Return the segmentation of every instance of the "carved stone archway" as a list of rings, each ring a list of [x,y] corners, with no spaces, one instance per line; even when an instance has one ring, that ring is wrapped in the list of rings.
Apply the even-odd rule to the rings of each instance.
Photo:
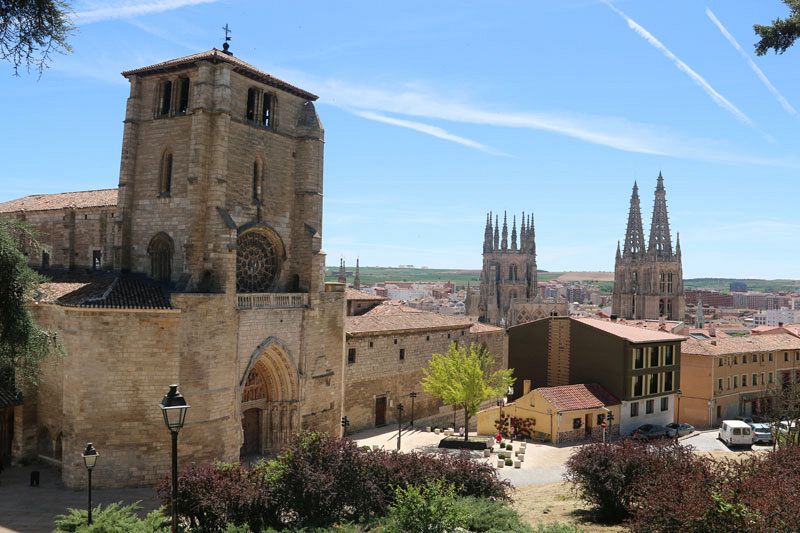
[[[276,338],[270,337],[260,344],[250,357],[246,368],[240,381],[242,427],[243,431],[242,455],[266,454],[278,451],[299,429],[298,409],[299,401],[299,378],[297,370],[286,347]]]

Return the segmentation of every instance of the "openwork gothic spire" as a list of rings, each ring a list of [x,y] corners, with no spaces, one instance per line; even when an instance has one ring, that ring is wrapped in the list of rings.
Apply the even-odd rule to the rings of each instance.
[[[527,243],[526,247],[526,251],[530,254],[534,256],[536,255],[535,232],[535,226],[534,221],[533,214],[530,214],[529,216],[527,229],[526,230]]]
[[[504,212],[504,219],[503,223],[502,232],[501,249],[505,252],[508,248],[508,234],[507,217],[507,213]]]
[[[498,250],[500,245],[499,228],[499,215],[495,215],[495,220],[493,240],[494,243],[493,248],[494,250]]]
[[[360,290],[361,286],[360,285],[360,261],[358,257],[357,259],[353,285],[354,289],[359,290]]]
[[[526,251],[526,219],[524,211],[522,213],[522,218],[520,226],[520,251]]]
[[[652,220],[649,239],[648,249],[648,253],[657,257],[668,258],[672,257],[672,249],[666,199],[666,193],[662,174],[659,172],[655,196]]]
[[[645,253],[642,221],[639,196],[638,191],[638,185],[634,181],[631,198],[624,246],[623,251],[623,257],[638,257]]]
[[[491,220],[491,211],[487,215],[485,230],[484,239],[483,249],[484,253],[492,252],[493,248],[492,221]]]
[[[517,238],[516,219],[515,214],[512,219],[511,245],[511,250],[517,251]]]

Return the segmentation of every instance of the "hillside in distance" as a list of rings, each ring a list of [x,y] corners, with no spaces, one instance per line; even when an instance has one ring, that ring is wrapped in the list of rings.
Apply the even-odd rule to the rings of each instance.
[[[363,266],[359,268],[362,285],[371,285],[378,282],[393,281],[422,282],[440,281],[444,282],[451,281],[460,287],[469,283],[476,287],[479,283],[481,270],[475,269],[441,269],[386,267],[372,267]],[[539,271],[538,276],[539,281],[546,281],[557,279],[564,282],[579,281],[613,282],[613,272],[555,272]],[[326,270],[326,281],[337,281],[339,267],[328,266]],[[354,267],[347,266],[348,284],[353,282]]]

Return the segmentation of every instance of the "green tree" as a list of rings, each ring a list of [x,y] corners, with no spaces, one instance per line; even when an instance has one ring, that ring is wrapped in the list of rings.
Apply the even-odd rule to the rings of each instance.
[[[46,356],[55,350],[60,350],[60,346],[55,335],[38,327],[33,318],[26,304],[34,294],[43,278],[27,266],[27,259],[23,251],[30,252],[39,249],[32,228],[22,221],[0,217],[0,370],[4,375],[9,370],[24,382],[34,385],[37,380],[39,363]]]
[[[790,10],[790,16],[784,19],[780,18],[774,19],[771,24],[767,25],[754,24],[754,29],[761,39],[755,46],[757,55],[761,56],[766,54],[769,50],[773,50],[777,53],[782,54],[793,45],[797,38],[800,37],[800,0],[783,0]]]
[[[11,64],[17,76],[21,67],[30,71],[31,66],[41,74],[50,64],[53,53],[65,53],[71,51],[67,40],[73,29],[68,4],[63,0],[0,0],[0,57]]]
[[[470,418],[475,415],[482,402],[492,398],[506,395],[507,388],[514,384],[513,369],[493,370],[493,359],[490,353],[480,345],[472,344],[466,347],[452,342],[446,354],[433,354],[427,368],[423,369],[422,389],[441,399],[445,404],[459,407],[464,410],[465,422],[465,441],[468,440],[468,426]]]

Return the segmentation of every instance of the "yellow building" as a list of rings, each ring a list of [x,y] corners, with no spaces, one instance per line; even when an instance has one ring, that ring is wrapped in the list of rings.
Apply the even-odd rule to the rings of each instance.
[[[613,423],[620,420],[620,401],[605,388],[595,383],[549,387],[542,387],[526,393],[516,401],[500,407],[494,407],[481,411],[477,414],[478,434],[492,435],[497,432],[496,421],[501,418],[510,419],[509,424],[528,437],[538,440],[560,443],[589,439],[602,439],[602,424],[609,413],[613,413],[612,424],[607,428],[608,434],[619,435],[619,425]],[[527,389],[530,383],[525,383]]]

